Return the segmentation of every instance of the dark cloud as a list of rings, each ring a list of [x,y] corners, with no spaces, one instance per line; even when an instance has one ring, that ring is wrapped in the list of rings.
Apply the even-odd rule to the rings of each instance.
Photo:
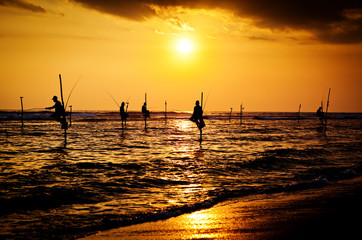
[[[123,1],[109,0],[105,1],[101,0],[71,0],[85,6],[103,12],[135,20],[141,21],[153,16],[157,16],[157,13],[151,5],[163,8],[178,6],[189,8],[221,8],[230,10],[240,17],[245,17],[253,19],[256,26],[263,28],[287,30],[288,29],[306,30],[312,32],[320,40],[325,42],[340,43],[357,43],[362,42],[362,0],[272,0],[200,0],[141,0]]]
[[[45,13],[46,11],[45,9],[40,6],[39,6],[29,3],[19,0],[0,0],[0,7],[1,5],[6,6],[10,6],[22,9],[28,10],[34,12]]]

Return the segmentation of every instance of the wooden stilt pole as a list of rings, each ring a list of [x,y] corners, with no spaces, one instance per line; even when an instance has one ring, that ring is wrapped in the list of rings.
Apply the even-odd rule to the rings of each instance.
[[[230,123],[231,119],[232,113],[232,108],[230,108],[229,121]]]
[[[165,99],[165,121],[167,124],[167,102]]]
[[[67,143],[67,126],[68,128],[66,121],[66,117],[65,113],[64,104],[63,92],[62,83],[61,74],[59,74],[60,85],[60,89],[61,95],[62,106],[64,110],[63,117],[63,121],[61,123],[62,128],[64,128],[64,145],[68,144]]]
[[[127,102],[126,105],[126,111],[125,124],[126,126],[127,122],[128,112],[128,108],[129,102]]]
[[[299,105],[298,116],[298,122],[299,124],[300,116],[301,104]]]
[[[23,97],[20,97],[21,105],[21,117],[22,129],[24,127],[24,123],[23,112]]]
[[[145,132],[147,128],[147,114],[145,111],[144,115],[145,127]],[[147,93],[145,93],[145,102],[146,106],[145,104],[147,110]]]
[[[241,103],[240,108],[240,125],[242,125],[242,110],[243,108]]]
[[[201,109],[203,109],[203,91],[201,94]],[[200,144],[202,141],[202,128],[199,127],[200,133]],[[201,123],[200,121],[199,125]],[[203,116],[203,113],[202,114]]]
[[[69,122],[69,127],[71,127],[72,122],[71,118],[72,112],[72,106],[68,106],[70,107],[69,120],[70,124]]]
[[[327,115],[329,106],[329,102],[330,96],[331,88],[329,88],[328,96],[326,110],[324,117],[325,117],[325,129],[327,125]]]

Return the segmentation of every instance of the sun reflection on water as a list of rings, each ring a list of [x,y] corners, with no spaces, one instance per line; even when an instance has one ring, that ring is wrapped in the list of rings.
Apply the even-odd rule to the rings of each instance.
[[[191,214],[185,215],[183,225],[186,229],[188,233],[187,239],[211,239],[227,237],[221,231],[218,231],[219,226],[218,215],[217,213],[214,213],[209,210],[203,210]]]

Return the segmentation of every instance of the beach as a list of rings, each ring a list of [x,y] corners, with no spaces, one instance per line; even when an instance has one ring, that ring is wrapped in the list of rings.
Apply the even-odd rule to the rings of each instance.
[[[141,240],[158,239],[251,239],[352,239],[359,234],[361,212],[362,188],[362,177],[340,181],[323,188],[305,190],[289,193],[266,194],[250,197],[238,198],[220,203],[210,208],[160,221],[144,223],[101,232],[81,239],[86,240],[137,239]]]

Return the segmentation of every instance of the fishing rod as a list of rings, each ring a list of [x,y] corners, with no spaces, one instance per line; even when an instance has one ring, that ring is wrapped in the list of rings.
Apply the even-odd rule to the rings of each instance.
[[[68,96],[65,107],[65,111],[67,109],[68,103],[69,100],[71,96],[74,89],[80,80],[82,76],[81,75],[74,85],[71,90],[69,95]]]
[[[38,110],[44,110],[44,108],[32,108],[28,109],[24,109],[27,111]]]
[[[119,109],[120,107],[120,106],[113,96],[106,90],[105,90],[107,94],[111,97],[118,107]]]
[[[211,90],[208,92],[208,94],[206,98],[204,106],[203,105],[202,109],[203,111],[206,107],[207,102],[210,94]]]

